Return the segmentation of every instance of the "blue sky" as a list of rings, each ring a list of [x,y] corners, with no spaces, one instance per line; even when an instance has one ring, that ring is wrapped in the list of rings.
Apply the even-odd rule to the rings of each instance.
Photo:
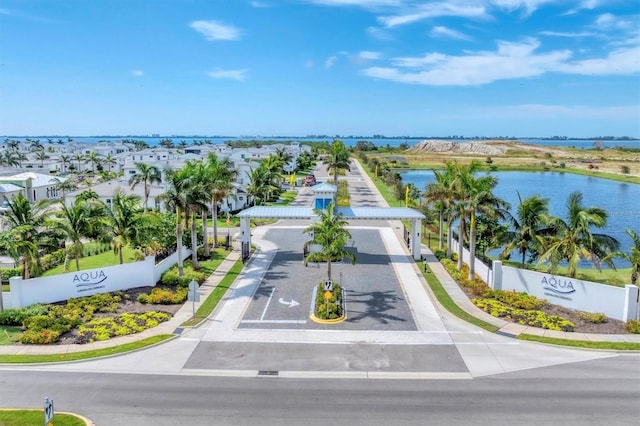
[[[328,135],[481,136],[640,136],[640,5],[637,0],[490,0],[446,1],[371,0],[0,0],[0,135],[228,135]]]

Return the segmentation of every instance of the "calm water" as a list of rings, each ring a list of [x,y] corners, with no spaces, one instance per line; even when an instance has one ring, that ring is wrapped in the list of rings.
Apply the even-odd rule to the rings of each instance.
[[[569,194],[574,191],[581,191],[583,195],[583,204],[588,207],[596,206],[605,209],[609,215],[607,227],[593,232],[611,235],[620,241],[622,251],[628,252],[632,242],[625,230],[629,228],[640,234],[640,185],[618,182],[610,180],[566,173],[552,172],[512,172],[497,172],[491,173],[498,178],[498,184],[494,191],[495,195],[511,204],[511,213],[516,214],[519,192],[522,199],[537,194],[549,199],[549,209],[551,214],[566,219],[566,203]],[[404,183],[412,183],[422,190],[426,185],[434,180],[433,171],[422,170],[401,173]],[[615,261],[617,266],[628,267],[627,263]]]
[[[264,141],[275,141],[284,143],[293,141],[304,142],[332,142],[334,138],[259,137],[191,137],[174,136],[176,137],[170,137],[176,146],[182,139],[188,144],[192,144],[193,140],[203,140],[208,139],[214,144],[224,143],[228,141],[249,141],[253,140]],[[340,138],[348,146],[354,146],[359,141],[369,141],[380,147],[388,146],[393,147],[397,147],[403,143],[412,146],[420,142],[424,138],[407,138],[385,139],[361,138]],[[531,144],[548,146],[571,147],[582,149],[588,149],[593,148],[595,140],[552,140],[530,139],[519,139],[520,142]],[[146,142],[151,146],[157,146],[162,138],[158,137],[87,137],[77,136],[72,138],[74,141],[92,143],[96,143],[102,141],[119,141],[123,139],[136,140],[142,140]],[[640,148],[640,141],[636,140],[626,140],[624,141],[603,141],[603,146],[608,148],[617,147],[623,147]],[[38,139],[43,143],[47,143],[47,137],[33,137],[30,139]],[[12,139],[24,141],[24,137],[8,137]],[[60,138],[56,137],[50,137],[54,143]],[[66,136],[59,139],[67,142]],[[463,140],[447,140],[447,141],[458,142]],[[0,136],[3,141],[7,136]]]

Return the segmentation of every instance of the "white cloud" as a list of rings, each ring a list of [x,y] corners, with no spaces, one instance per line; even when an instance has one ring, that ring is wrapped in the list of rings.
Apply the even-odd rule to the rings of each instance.
[[[421,57],[400,57],[391,59],[391,67],[370,67],[363,70],[363,74],[375,78],[394,81],[402,83],[438,86],[467,86],[487,84],[501,80],[527,78],[539,76],[552,72],[568,74],[589,75],[631,75],[638,74],[640,69],[640,46],[626,47],[611,51],[606,57],[572,60],[574,54],[568,50],[558,50],[542,53],[536,53],[540,45],[538,40],[530,38],[519,43],[500,41],[496,51],[467,52],[464,56],[452,56],[435,52],[426,54]]]
[[[337,56],[329,56],[325,61],[324,65],[325,69],[328,69],[332,67],[337,60],[338,59]]]
[[[524,9],[525,16],[531,15],[533,13],[539,8],[544,5],[548,3],[552,3],[556,0],[491,0],[492,3],[497,6],[506,9],[510,11],[516,11],[514,10]]]
[[[547,36],[559,37],[572,38],[593,37],[598,35],[596,33],[583,31],[584,32],[569,32],[547,31],[541,31],[539,34]]]
[[[610,52],[606,57],[586,59],[575,61],[571,63],[561,64],[557,69],[557,71],[570,74],[591,75],[627,75],[640,74],[640,45],[634,47],[617,49]]]
[[[362,60],[375,60],[379,59],[383,56],[380,52],[368,51],[362,51],[358,54],[358,58]]]
[[[365,8],[369,9],[390,6],[401,6],[404,2],[401,0],[308,0],[308,2],[315,4],[330,6],[356,6]]]
[[[378,22],[389,28],[412,23],[422,20],[439,17],[446,17],[487,18],[486,9],[482,6],[470,6],[453,3],[440,2],[438,3],[430,3],[421,5],[404,13],[393,16],[384,16],[378,17]]]
[[[574,8],[568,11],[563,15],[572,15],[577,13],[581,11],[582,10],[592,10],[599,6],[601,2],[602,1],[596,0],[585,0],[581,2],[580,3],[580,4]]]
[[[459,40],[470,40],[469,36],[461,32],[442,26],[435,26],[430,32],[431,37],[443,38],[447,38]]]
[[[189,24],[190,27],[204,35],[204,36],[208,41],[225,40],[237,40],[241,37],[242,33],[240,30],[233,26],[220,23],[214,20],[204,21],[203,19],[198,21],[194,21]]]
[[[216,79],[230,79],[240,81],[244,81],[246,73],[247,73],[248,69],[244,69],[234,70],[222,70],[222,69],[206,73],[210,77]]]
[[[144,74],[142,70],[132,70],[131,73],[133,76],[138,77],[142,77]]]

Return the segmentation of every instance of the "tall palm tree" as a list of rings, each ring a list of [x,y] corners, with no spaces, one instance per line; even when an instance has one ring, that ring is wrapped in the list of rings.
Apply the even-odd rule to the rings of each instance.
[[[270,194],[279,189],[276,182],[280,179],[280,174],[269,170],[261,165],[255,169],[250,170],[249,175],[249,183],[247,187],[247,192],[252,198],[253,205],[255,205],[257,199],[263,201],[268,200]]]
[[[334,185],[338,186],[338,176],[341,170],[350,170],[350,165],[351,161],[349,158],[349,151],[341,140],[334,140],[331,146],[331,151],[328,159],[325,160],[327,168],[330,174],[333,174],[334,178]]]
[[[144,188],[144,211],[147,212],[148,208],[148,200],[150,193],[150,185],[162,182],[162,176],[160,170],[155,166],[140,162],[135,162],[136,169],[135,174],[128,180],[132,190],[139,184],[142,183]]]
[[[115,193],[112,203],[111,210],[108,210],[108,221],[111,234],[111,241],[114,251],[119,257],[119,263],[123,265],[123,248],[136,242],[138,237],[138,232],[142,227],[142,216],[139,215],[139,205],[140,197],[133,195],[126,195],[119,191]]]
[[[334,205],[332,201],[325,210],[313,210],[319,216],[319,220],[303,230],[303,233],[312,235],[312,239],[305,243],[305,249],[312,245],[316,245],[320,247],[321,251],[308,253],[305,258],[305,262],[327,261],[327,276],[330,281],[332,278],[331,267],[333,259],[342,258],[346,258],[354,265],[356,261],[356,256],[345,248],[346,244],[351,237],[350,232],[346,229],[347,221],[343,219],[342,214],[334,212]]]
[[[534,260],[539,256],[542,238],[553,234],[553,229],[545,224],[550,220],[548,205],[549,200],[538,195],[531,196],[523,200],[518,192],[518,198],[519,202],[517,207],[516,216],[508,215],[507,220],[513,229],[506,232],[504,239],[506,243],[500,254],[500,258],[504,259],[508,259],[511,253],[515,250],[521,255],[521,269],[525,267],[525,257],[528,252]]]
[[[451,257],[451,247],[453,216],[451,213],[451,208],[455,201],[455,190],[454,186],[455,178],[455,174],[454,163],[447,161],[445,171],[433,171],[435,179],[434,182],[426,186],[424,195],[428,203],[434,203],[439,215],[439,248],[442,249],[443,245],[443,223],[446,215],[446,219],[448,232],[447,245],[447,256]]]
[[[176,251],[178,255],[178,275],[183,276],[184,272],[182,251],[183,237],[183,218],[187,213],[188,207],[188,203],[186,195],[190,181],[190,177],[183,171],[186,169],[176,170],[167,167],[165,174],[168,187],[163,197],[171,208],[175,209],[176,219]]]
[[[464,224],[468,217],[470,227],[469,234],[469,249],[470,253],[469,280],[473,280],[475,273],[475,260],[476,238],[477,230],[476,223],[478,214],[482,214],[488,217],[505,217],[505,210],[509,207],[508,203],[496,197],[492,192],[498,182],[495,176],[488,175],[477,177],[473,174],[480,168],[480,163],[476,161],[472,161],[469,165],[459,167],[458,184],[457,183],[459,210],[462,213],[459,217],[460,221],[459,262],[459,268],[461,267],[462,247],[464,239],[463,236],[466,231]]]
[[[73,155],[73,160],[77,162],[77,170],[76,168],[77,173],[81,173],[81,163],[84,163],[85,161],[85,156],[81,153],[77,153]]]
[[[3,154],[5,155],[0,154],[0,165],[4,164],[5,165],[9,167],[14,167],[19,165],[19,162],[18,155],[15,151],[9,150],[8,150]]]
[[[57,242],[53,233],[46,225],[46,220],[51,213],[50,204],[44,200],[32,205],[21,191],[9,201],[5,196],[9,209],[5,214],[9,227],[7,238],[11,243],[11,252],[16,260],[20,262],[23,268],[21,277],[26,280],[40,272],[40,249],[55,247]]]
[[[211,195],[211,209],[213,217],[213,246],[217,248],[217,228],[218,202],[225,198],[232,187],[232,184],[236,177],[237,171],[231,167],[231,162],[228,158],[220,159],[213,153],[209,153],[207,157],[204,169],[203,183],[205,184],[207,190]],[[208,240],[206,226],[206,216],[203,216],[204,228],[205,256],[209,256],[208,249]],[[206,209],[205,209],[202,215],[206,215]]]
[[[611,254],[617,250],[619,246],[618,240],[608,235],[592,232],[591,228],[604,228],[607,222],[608,214],[605,210],[599,207],[584,207],[583,202],[583,194],[578,190],[569,195],[567,202],[567,214],[565,220],[553,216],[548,224],[554,229],[554,235],[546,238],[544,242],[544,248],[538,263],[549,262],[552,273],[562,261],[567,261],[569,277],[575,278],[579,262],[583,259],[590,260],[599,271],[603,262],[615,269]]]

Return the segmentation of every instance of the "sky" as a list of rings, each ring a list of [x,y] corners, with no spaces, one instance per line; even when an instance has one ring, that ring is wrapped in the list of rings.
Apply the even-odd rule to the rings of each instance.
[[[444,136],[580,137],[613,136],[640,137],[640,2],[636,0],[447,0],[437,1],[377,0],[0,0],[0,136],[128,135],[281,136],[329,135]]]

